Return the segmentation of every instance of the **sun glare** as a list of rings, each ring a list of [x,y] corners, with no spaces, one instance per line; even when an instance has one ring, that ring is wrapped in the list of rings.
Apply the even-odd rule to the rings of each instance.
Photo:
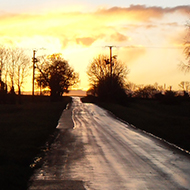
[[[169,65],[167,69],[177,67],[182,54],[183,42],[185,34],[185,28],[184,24],[190,15],[185,11],[186,7],[179,7],[175,9],[164,9],[160,7],[148,7],[140,5],[125,7],[113,7],[109,8],[104,6],[96,10],[86,9],[90,5],[78,5],[74,6],[68,3],[65,7],[60,6],[60,8],[54,7],[54,4],[48,4],[52,6],[52,10],[37,14],[2,14],[0,21],[1,26],[0,31],[0,43],[11,46],[18,46],[27,50],[32,57],[32,49],[39,49],[43,48],[43,51],[38,51],[37,56],[44,54],[62,53],[72,66],[80,75],[81,82],[80,86],[85,89],[88,85],[88,79],[86,73],[87,66],[92,59],[99,54],[105,53],[109,55],[109,51],[106,47],[103,51],[102,47],[108,45],[112,45],[116,47],[115,51],[118,55],[118,59],[120,59],[128,65],[131,72],[129,75],[129,80],[140,81],[147,83],[152,81],[157,82],[162,81],[159,77],[155,78],[149,73],[153,73],[164,72],[154,68],[165,68],[166,65]],[[179,77],[179,82],[187,78],[179,72],[174,75]],[[171,49],[169,54],[165,54],[167,48]],[[143,80],[138,77],[142,77],[150,75],[149,79],[146,77]],[[168,80],[172,84],[171,77],[167,76]],[[150,67],[153,63],[154,67]]]

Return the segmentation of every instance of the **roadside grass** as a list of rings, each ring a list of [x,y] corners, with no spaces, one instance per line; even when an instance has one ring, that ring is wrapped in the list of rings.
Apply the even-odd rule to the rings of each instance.
[[[125,107],[121,105],[102,102],[87,98],[82,99],[82,101],[87,102],[91,102],[95,103],[104,108],[110,111],[115,115],[123,120],[128,122],[128,123],[132,124],[138,128],[146,131],[166,140],[171,143],[173,143],[178,146],[186,150],[190,151],[190,101],[183,101],[179,104],[169,105],[163,104],[155,100],[139,99],[131,99]]]
[[[0,189],[5,190],[26,190],[28,181],[33,172],[34,168],[29,167],[32,163],[34,158],[40,153],[42,148],[45,144],[48,139],[54,132],[58,122],[58,120],[64,108],[66,107],[67,103],[71,101],[71,97],[63,97],[63,100],[60,102],[50,102],[48,97],[37,97],[32,101],[31,96],[22,96],[22,104],[8,105],[0,105],[0,185],[1,185]]]

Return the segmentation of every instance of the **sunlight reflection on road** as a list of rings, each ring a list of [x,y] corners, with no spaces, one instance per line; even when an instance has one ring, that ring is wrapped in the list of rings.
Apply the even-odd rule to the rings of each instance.
[[[79,98],[75,98],[73,105],[73,118],[75,125],[75,132],[78,137],[78,141],[84,142],[84,153],[85,157],[75,163],[74,161],[69,170],[74,179],[80,179],[86,182],[88,189],[166,189],[190,189],[190,183],[188,179],[190,179],[190,160],[185,156],[179,155],[172,150],[168,150],[168,145],[165,147],[163,143],[158,140],[138,131],[123,123],[111,117],[107,111],[102,109],[95,105],[91,104],[82,104]]]
[[[39,172],[36,176],[36,181],[51,181],[54,185],[56,180],[59,185],[59,189],[63,189],[63,181],[69,182],[67,188],[68,190],[70,184],[80,184],[77,189],[104,190],[128,189],[139,190],[149,189],[160,190],[175,190],[190,189],[190,161],[189,156],[157,139],[120,121],[114,118],[105,110],[93,104],[83,104],[79,98],[75,97],[70,112],[72,111],[72,117],[74,125],[73,129],[67,131],[66,135],[61,132],[58,138],[53,144],[44,164],[41,169],[42,173]],[[69,116],[64,115],[59,126],[60,131],[65,127],[65,123]],[[34,190],[35,188],[29,189]]]

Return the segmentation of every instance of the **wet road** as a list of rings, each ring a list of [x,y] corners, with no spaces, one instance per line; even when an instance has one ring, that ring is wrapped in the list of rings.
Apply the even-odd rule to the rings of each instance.
[[[110,116],[106,111],[92,104],[82,104],[79,98],[74,98],[72,108],[72,117],[75,128],[69,130],[65,133],[62,129],[67,125],[72,125],[72,121],[65,122],[69,119],[69,112],[63,113],[63,120],[60,120],[60,134],[53,144],[51,150],[48,154],[42,167],[36,173],[33,177],[34,183],[29,189],[31,190],[38,189],[66,189],[114,190],[118,189],[127,190],[143,190],[148,189],[153,190],[181,190],[190,189],[190,157],[176,149],[171,147],[163,142],[150,136],[119,121]]]

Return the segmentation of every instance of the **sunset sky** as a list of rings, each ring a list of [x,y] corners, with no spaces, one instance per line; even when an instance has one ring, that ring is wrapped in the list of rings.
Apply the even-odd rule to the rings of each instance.
[[[84,89],[88,89],[88,78],[86,74],[87,66],[92,59],[99,54],[105,54],[109,55],[109,49],[105,46],[113,45],[113,55],[117,55],[119,60],[126,63],[130,71],[128,77],[128,81],[138,84],[153,84],[156,82],[160,85],[172,86],[174,90],[178,90],[178,84],[182,81],[190,81],[190,73],[184,74],[179,68],[180,62],[185,61],[183,51],[185,39],[187,35],[187,30],[186,25],[190,17],[190,4],[189,0],[174,0],[170,1],[162,0],[119,0],[115,1],[101,0],[92,1],[88,0],[72,0],[68,1],[60,0],[34,0],[32,1],[14,0],[1,1],[0,14],[0,44],[23,47],[32,58],[32,50],[37,48],[37,57],[43,54],[62,53],[64,57],[80,76],[81,81],[78,88]],[[30,79],[24,90],[31,90]]]

